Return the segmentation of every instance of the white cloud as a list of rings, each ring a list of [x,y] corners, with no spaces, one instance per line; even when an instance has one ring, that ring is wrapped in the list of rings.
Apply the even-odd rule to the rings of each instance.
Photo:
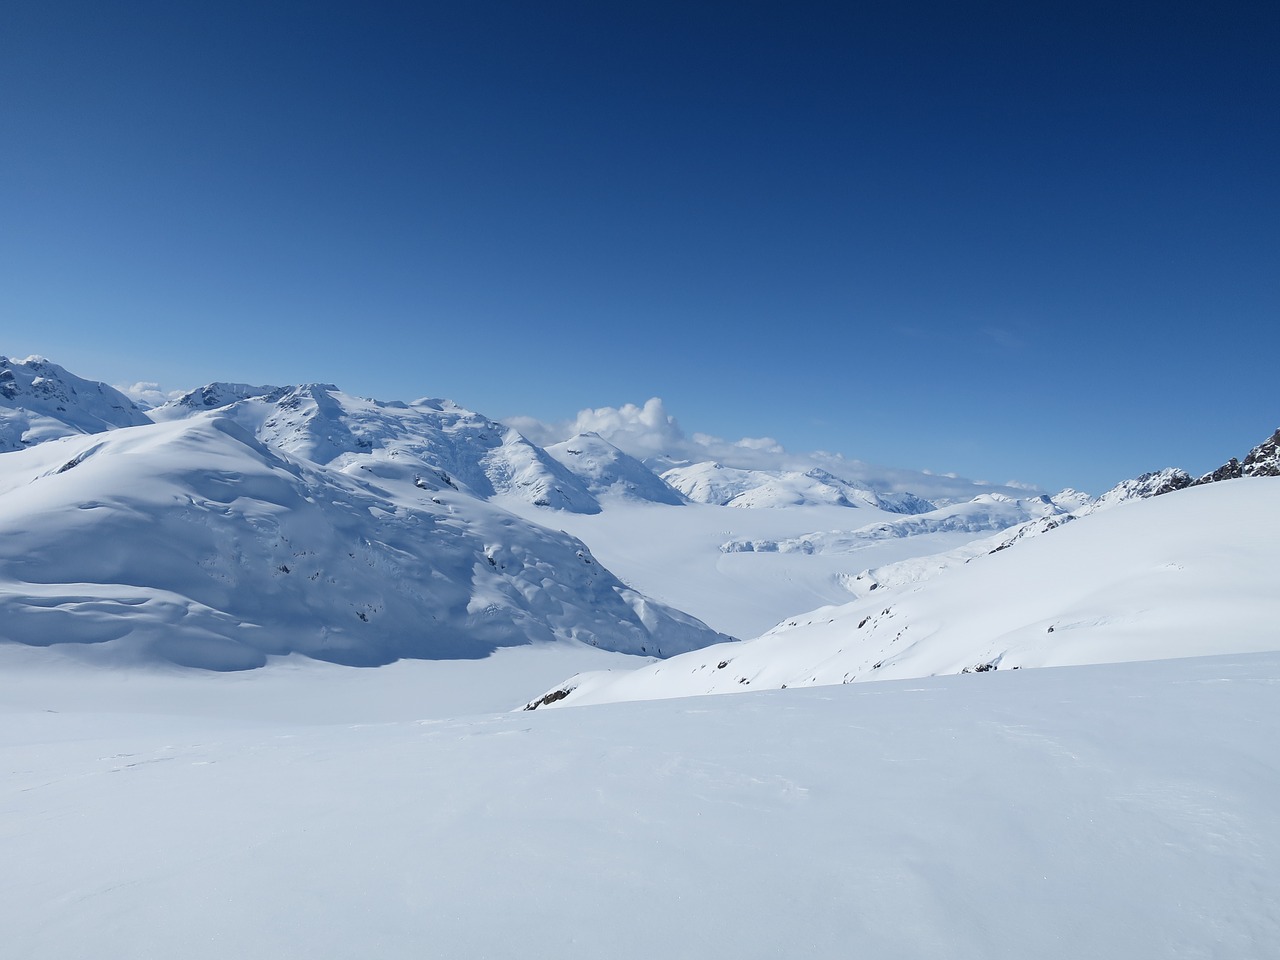
[[[130,385],[115,385],[115,389],[124,394],[140,406],[146,408],[153,408],[183,395],[183,391],[163,391],[157,382],[140,381]]]
[[[786,450],[772,438],[744,438],[732,441],[702,433],[686,435],[674,416],[668,413],[661,398],[653,397],[641,405],[625,404],[620,407],[587,408],[580,411],[574,420],[548,423],[527,417],[512,417],[505,421],[533,442],[543,445],[559,442],[581,433],[597,433],[627,453],[642,460],[657,458],[695,462],[717,460],[729,466],[760,469],[780,469],[785,466]]]

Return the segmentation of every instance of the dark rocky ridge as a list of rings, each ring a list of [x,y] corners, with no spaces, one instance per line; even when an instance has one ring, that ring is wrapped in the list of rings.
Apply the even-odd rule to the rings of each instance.
[[[1277,429],[1269,438],[1256,446],[1248,453],[1242,462],[1233,457],[1226,463],[1196,480],[1192,485],[1200,485],[1224,480],[1251,477],[1280,476],[1280,429]]]
[[[1242,463],[1242,475],[1247,476],[1257,477],[1262,476],[1280,476],[1280,428],[1271,437],[1251,450]]]

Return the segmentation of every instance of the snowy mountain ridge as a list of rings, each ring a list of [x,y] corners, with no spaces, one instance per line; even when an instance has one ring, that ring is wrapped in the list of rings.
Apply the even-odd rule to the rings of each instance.
[[[68,643],[111,662],[159,660],[220,670],[251,668],[289,652],[348,664],[378,664],[401,658],[480,658],[500,646],[538,642],[577,643],[658,657],[724,638],[698,620],[641,595],[605,570],[581,541],[519,518],[487,500],[499,492],[567,510],[598,511],[599,505],[574,474],[509,428],[443,400],[383,403],[350,397],[329,384],[278,388],[216,383],[164,406],[152,421],[118,396],[39,361],[22,365],[50,412],[23,449],[0,455],[0,640],[39,646]],[[17,373],[10,381],[25,420],[33,404]],[[43,373],[56,374],[58,389],[40,387]]]
[[[819,468],[804,470],[765,470],[728,467],[718,462],[708,461],[669,469],[660,474],[663,480],[693,502],[740,508],[765,508],[783,506],[830,505],[854,508],[871,507],[893,513],[923,513],[935,508],[935,504],[908,493],[877,493]]]
[[[681,505],[686,502],[681,493],[642,463],[603,438],[597,433],[582,433],[563,442],[546,447],[546,452],[566,469],[579,478],[594,496],[611,495],[639,501],[672,505]]]
[[[145,413],[116,390],[75,376],[41,358],[2,362],[0,418],[18,448],[0,458],[0,525],[7,547],[0,561],[0,605],[9,612],[4,640],[93,643],[128,655],[223,667],[251,666],[276,653],[295,651],[342,662],[375,663],[406,656],[472,656],[509,643],[571,640],[651,656],[695,648],[724,637],[675,607],[736,625],[732,632],[750,637],[799,609],[910,585],[1113,505],[1154,496],[1186,475],[1172,470],[1120,485],[1096,501],[1070,490],[1051,498],[972,483],[968,499],[929,501],[898,489],[879,491],[818,466],[789,470],[700,462],[655,469],[593,430],[542,448],[513,428],[447,400],[381,401],[348,395],[332,384],[266,385],[211,383]],[[1225,470],[1274,471],[1274,439]],[[603,568],[583,539],[606,553],[623,580]],[[548,524],[571,528],[580,537],[546,530]]]
[[[94,433],[119,427],[134,426],[150,422],[146,414],[122,393],[103,383],[85,380],[40,356],[32,356],[20,361],[0,356],[0,452],[17,450],[55,438],[77,434]]]
[[[751,552],[854,553],[871,542],[944,532],[982,533],[1007,529],[1034,519],[1068,513],[1047,497],[1017,499],[999,494],[982,494],[969,502],[941,507],[909,516],[875,522],[848,532],[836,531],[813,533],[783,540],[730,540],[721,547],[723,552]]]

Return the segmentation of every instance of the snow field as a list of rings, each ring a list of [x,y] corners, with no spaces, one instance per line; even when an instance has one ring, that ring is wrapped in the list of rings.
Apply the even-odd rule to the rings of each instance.
[[[122,701],[66,710],[67,667],[28,665],[22,703],[5,702],[0,745],[0,841],[14,870],[0,871],[0,920],[11,955],[27,958],[292,957],[769,958],[798,955],[885,958],[1273,957],[1280,938],[1280,822],[1277,818],[1280,655],[1266,654],[982,675],[541,712],[436,719],[425,702],[423,720],[359,723],[335,686],[319,699],[306,669],[240,675],[273,685],[280,705],[303,704],[311,722],[217,713],[216,684],[190,684],[181,702],[154,713]],[[390,679],[395,668],[344,672]]]

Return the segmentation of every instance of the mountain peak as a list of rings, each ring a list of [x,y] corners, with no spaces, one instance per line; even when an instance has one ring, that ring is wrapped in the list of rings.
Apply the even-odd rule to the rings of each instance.
[[[20,361],[0,356],[0,451],[21,449],[43,441],[71,435],[99,433],[117,427],[142,425],[151,422],[145,413],[122,393],[105,383],[83,379],[41,356],[34,355]]]
[[[578,433],[568,440],[545,448],[547,454],[582,482],[594,496],[608,495],[634,500],[676,505],[684,504],[684,497],[642,463],[593,431]]]

